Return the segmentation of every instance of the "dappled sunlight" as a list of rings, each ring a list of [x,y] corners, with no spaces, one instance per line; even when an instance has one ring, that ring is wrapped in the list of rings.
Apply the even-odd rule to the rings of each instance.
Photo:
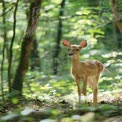
[[[122,102],[122,90],[115,90],[111,91],[105,91],[103,92],[99,91],[98,96],[98,104],[101,104],[101,102],[104,103],[108,104],[112,104],[114,101],[114,105],[115,104]],[[77,104],[79,104],[78,101],[78,97],[77,93],[73,93],[75,92],[72,93],[68,95],[66,95],[62,98],[64,99],[68,102],[74,106]],[[83,96],[82,94],[81,99],[81,105],[85,103],[87,104],[88,103],[92,103],[93,102],[92,98],[93,100],[93,94],[92,93],[90,94],[86,95],[88,96]]]
[[[121,19],[122,15],[122,0],[97,0],[93,1],[87,0],[44,0],[15,0],[2,0],[0,4],[0,63],[0,122],[121,122],[122,120],[122,41],[122,23]]]

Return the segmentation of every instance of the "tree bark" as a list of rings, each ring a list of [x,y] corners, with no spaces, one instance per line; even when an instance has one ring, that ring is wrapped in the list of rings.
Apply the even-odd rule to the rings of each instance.
[[[18,5],[19,0],[17,0],[16,5],[15,3],[15,8],[13,18],[14,21],[13,26],[13,36],[12,37],[10,46],[9,51],[9,58],[8,62],[9,60],[8,69],[8,83],[9,93],[11,89],[11,75],[12,67],[11,69],[12,65],[13,52],[12,48],[13,50],[13,44],[15,39],[16,31],[16,16]]]
[[[4,13],[5,13],[6,7],[4,0],[2,0],[2,6],[3,10],[2,11],[3,15],[2,13],[3,25],[4,25],[3,30],[3,44],[2,55],[1,68],[1,94],[3,102],[4,100],[4,90],[3,77],[4,64],[5,54],[6,43],[7,39],[7,35],[6,30],[7,32],[6,27],[6,17]]]
[[[56,75],[58,71],[59,62],[58,61],[60,50],[60,43],[62,36],[62,21],[61,17],[63,16],[64,12],[63,8],[64,10],[65,0],[62,0],[61,5],[60,3],[59,17],[58,29],[56,41],[56,45],[53,57],[53,74],[55,74]]]
[[[122,20],[119,9],[118,8],[117,0],[111,0],[112,9],[114,17],[115,23],[120,31],[121,33],[122,31]],[[122,4],[122,3],[121,2],[121,4]]]
[[[36,36],[33,41],[33,46],[31,56],[31,70],[39,69],[40,71],[41,67],[39,58],[38,45],[37,41]]]
[[[122,4],[121,0],[111,0],[112,10],[114,18],[114,23],[116,26],[115,30],[116,29],[117,38],[117,42],[118,48],[120,48],[121,50],[122,46],[122,14],[121,16],[122,7],[121,9]],[[119,7],[120,5],[120,9]]]
[[[37,69],[35,70],[39,69],[40,70],[41,69],[40,65],[39,54],[38,49],[38,45],[36,37],[36,33],[33,40],[33,44],[31,45],[33,45],[31,54],[30,59],[30,64],[31,70],[34,70]],[[26,10],[26,14],[27,20],[29,17],[29,12],[30,11]],[[29,0],[26,0],[25,2],[25,6],[28,7]],[[38,63],[37,64],[37,62],[38,62]]]
[[[33,41],[37,26],[39,17],[39,13],[42,1],[43,0],[33,0],[33,1],[30,6],[29,18],[28,23],[28,24],[25,34],[22,44],[21,49],[21,53],[19,65],[18,65],[14,80],[13,79],[13,83],[11,89],[12,91],[16,91],[14,93],[14,96],[18,96],[22,95],[23,82],[27,71],[28,69],[29,64],[29,60],[31,53],[32,49]]]

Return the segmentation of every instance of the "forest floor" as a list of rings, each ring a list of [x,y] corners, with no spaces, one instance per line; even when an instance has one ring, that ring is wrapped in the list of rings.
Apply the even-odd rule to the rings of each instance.
[[[62,97],[55,97],[51,96],[46,99],[41,100],[37,98],[33,99],[25,98],[24,97],[19,99],[19,100],[14,99],[13,102],[9,101],[4,102],[4,104],[2,103],[1,103],[0,112],[1,119],[0,117],[0,122],[7,122],[5,121],[14,122],[122,122],[122,91],[117,91],[119,92],[111,92],[113,93],[106,92],[98,95],[98,104],[97,108],[93,108],[92,106],[91,99],[91,93],[87,98],[87,102],[84,102],[79,105],[76,101],[77,101],[77,96],[76,94],[72,94]]]

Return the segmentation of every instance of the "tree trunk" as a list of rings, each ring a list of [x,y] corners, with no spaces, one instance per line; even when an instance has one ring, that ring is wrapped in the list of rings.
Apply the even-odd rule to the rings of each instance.
[[[3,102],[4,100],[4,87],[3,80],[3,76],[4,72],[3,74],[4,66],[5,52],[6,44],[7,38],[7,34],[6,30],[7,32],[6,27],[6,17],[5,13],[6,7],[4,0],[2,0],[2,4],[3,12],[2,10],[3,15],[2,13],[3,24],[4,28],[3,26],[3,44],[2,55],[1,68],[1,94]]]
[[[16,16],[18,5],[19,0],[17,0],[16,5],[15,3],[15,8],[13,18],[14,21],[13,26],[13,36],[12,37],[10,46],[9,51],[9,58],[8,62],[9,60],[8,69],[8,83],[9,93],[11,89],[11,75],[12,67],[11,69],[12,65],[13,52],[12,48],[13,50],[14,39],[15,41],[16,29]]]
[[[31,71],[32,70],[34,70],[38,68],[40,71],[40,63],[39,58],[38,45],[36,37],[36,33],[33,40],[33,44],[31,45],[33,45],[31,54],[30,59],[31,57],[30,62]],[[25,6],[28,7],[29,0],[26,0],[25,2]],[[29,19],[29,12],[27,9],[26,12],[27,19]],[[38,62],[38,63],[37,64],[37,62]]]
[[[29,64],[29,60],[31,53],[32,49],[33,41],[37,26],[39,17],[39,13],[42,1],[43,0],[33,0],[33,1],[30,6],[30,10],[29,15],[28,25],[26,30],[24,39],[23,40],[21,48],[21,52],[20,61],[16,72],[15,77],[13,81],[13,83],[11,88],[12,92],[14,89],[15,93],[14,91],[14,96],[17,96],[22,95],[22,91],[24,78],[28,69]]]
[[[41,67],[40,66],[39,54],[38,49],[38,45],[36,37],[35,37],[33,41],[33,46],[31,56],[31,70],[39,69],[39,71]]]
[[[120,31],[121,33],[122,31],[122,24],[121,20],[122,20],[120,13],[122,11],[119,11],[119,9],[118,5],[119,7],[118,2],[120,0],[111,0],[112,9],[114,17],[115,23]],[[120,4],[122,5],[122,1]]]
[[[116,26],[117,42],[118,48],[120,48],[121,50],[122,46],[122,16],[121,18],[122,14],[121,16],[122,7],[121,9],[122,5],[122,1],[120,0],[111,0],[112,9],[115,22],[114,22]]]
[[[59,17],[58,29],[56,42],[56,46],[54,51],[53,60],[53,74],[55,74],[56,75],[58,71],[59,61],[58,61],[60,50],[60,43],[62,36],[62,22],[61,17],[63,16],[64,12],[63,8],[64,10],[65,0],[62,0],[61,5],[60,3]]]

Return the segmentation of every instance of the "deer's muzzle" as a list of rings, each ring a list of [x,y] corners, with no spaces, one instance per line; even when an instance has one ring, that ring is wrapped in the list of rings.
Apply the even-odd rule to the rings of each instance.
[[[67,54],[70,56],[71,56],[74,54],[72,53]]]

